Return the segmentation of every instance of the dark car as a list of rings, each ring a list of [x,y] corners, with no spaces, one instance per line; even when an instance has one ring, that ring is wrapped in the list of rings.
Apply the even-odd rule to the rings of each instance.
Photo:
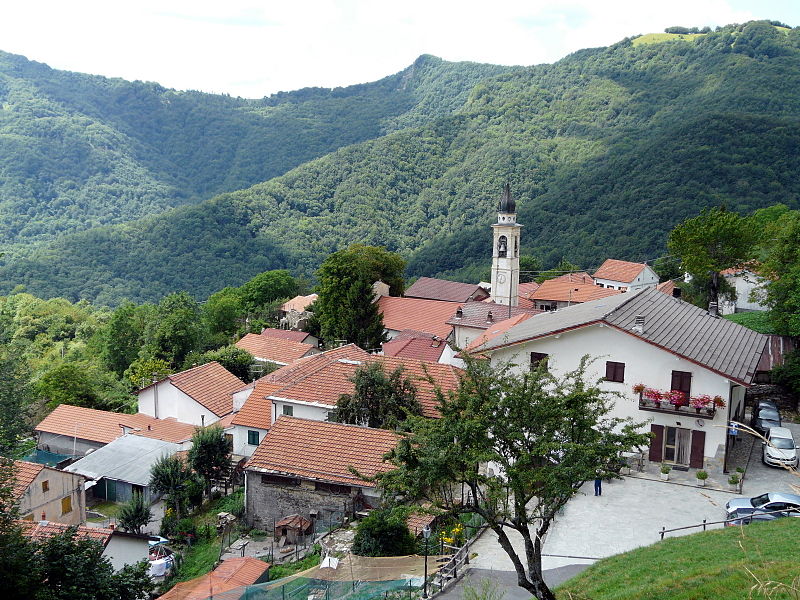
[[[751,421],[751,427],[757,432],[763,436],[765,436],[769,428],[782,426],[781,418],[779,412],[776,410],[765,408],[758,412],[757,417]]]
[[[729,526],[746,525],[752,522],[765,522],[772,521],[778,518],[788,517],[789,513],[782,511],[766,513],[751,513],[735,511],[728,515],[728,519],[723,525],[727,527]]]
[[[729,501],[726,505],[727,518],[733,518],[734,514],[741,516],[758,513],[762,514],[777,511],[786,511],[792,516],[800,516],[800,495],[780,492],[775,492],[771,493],[767,493],[751,498],[735,498]]]
[[[768,400],[759,400],[755,405],[752,410],[752,418],[753,420],[757,418],[760,411],[764,409],[769,409],[774,411],[779,412],[779,408],[775,402]]]

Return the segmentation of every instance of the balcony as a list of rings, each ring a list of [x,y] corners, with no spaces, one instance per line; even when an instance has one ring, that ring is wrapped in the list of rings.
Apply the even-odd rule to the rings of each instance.
[[[689,416],[711,420],[715,417],[716,411],[715,407],[698,408],[685,405],[673,405],[666,401],[655,401],[644,398],[639,398],[639,410],[652,412],[665,413]]]
[[[705,394],[690,397],[685,393],[677,390],[663,391],[647,387],[643,384],[638,384],[633,387],[633,391],[639,395],[639,410],[683,415],[706,419],[714,419],[717,408],[725,408],[725,402],[722,397]]]

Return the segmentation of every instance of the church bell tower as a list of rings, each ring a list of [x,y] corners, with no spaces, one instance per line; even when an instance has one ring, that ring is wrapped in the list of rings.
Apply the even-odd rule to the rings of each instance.
[[[517,306],[519,298],[519,260],[521,225],[516,223],[516,208],[515,201],[511,195],[510,186],[506,184],[499,203],[497,223],[492,225],[493,233],[493,254],[491,276],[491,299],[496,303],[509,306]]]

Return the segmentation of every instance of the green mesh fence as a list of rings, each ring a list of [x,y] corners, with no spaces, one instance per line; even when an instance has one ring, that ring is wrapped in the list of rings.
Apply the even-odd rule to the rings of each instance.
[[[419,595],[419,588],[411,585],[409,581],[404,579],[385,581],[364,582],[348,580],[332,581],[303,577],[288,577],[281,580],[243,587],[216,594],[212,598],[222,600],[370,600],[374,599],[399,600],[411,600]],[[212,600],[210,595],[206,600]]]

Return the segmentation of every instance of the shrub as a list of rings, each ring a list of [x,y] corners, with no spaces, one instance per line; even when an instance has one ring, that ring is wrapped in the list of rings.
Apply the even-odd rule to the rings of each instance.
[[[699,480],[705,480],[709,477],[707,472],[703,470],[699,470],[696,474],[696,478]]]
[[[415,541],[404,520],[400,514],[389,510],[375,510],[359,523],[352,548],[354,554],[365,556],[396,556],[414,554],[416,546]]]
[[[740,482],[740,478],[739,475],[734,473],[729,477],[728,481],[730,485],[736,485]]]
[[[191,518],[182,518],[177,524],[174,537],[178,542],[186,543],[187,545],[191,545],[197,538],[197,527]]]
[[[162,520],[160,528],[159,535],[166,538],[171,538],[176,532],[178,521],[174,511],[170,508],[168,508]]]
[[[662,464],[661,469],[660,468],[661,473],[666,474],[670,473],[671,469],[671,467],[670,466],[666,464]]]

